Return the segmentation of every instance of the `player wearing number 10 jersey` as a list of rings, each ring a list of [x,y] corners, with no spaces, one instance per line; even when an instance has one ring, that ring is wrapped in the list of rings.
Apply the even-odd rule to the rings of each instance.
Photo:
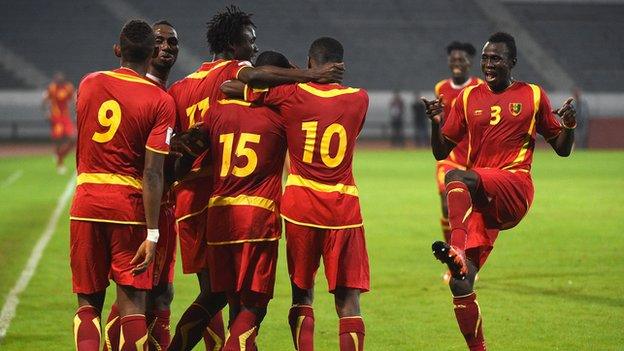
[[[117,286],[117,300],[122,331],[118,348],[124,350],[143,348],[147,339],[145,312],[146,291],[152,288],[152,262],[158,237],[158,224],[160,204],[163,190],[163,161],[168,151],[175,113],[174,101],[164,91],[144,78],[155,43],[154,32],[146,22],[133,20],[127,23],[122,30],[119,45],[115,45],[115,54],[121,57],[121,69],[91,73],[82,80],[78,91],[77,112],[78,119],[77,178],[76,193],[70,210],[71,258],[73,289],[78,296],[79,307],[73,322],[77,350],[98,350],[100,345],[100,316],[110,273]]]
[[[340,350],[362,350],[364,341],[364,323],[360,315],[359,294],[369,290],[369,268],[357,188],[352,172],[352,163],[356,139],[363,126],[368,105],[368,96],[365,90],[343,86],[337,83],[327,84],[309,83],[280,86],[263,91],[245,86],[244,95],[246,100],[259,102],[277,108],[285,123],[290,161],[290,168],[282,200],[281,213],[286,222],[287,258],[293,293],[293,304],[289,317],[295,347],[301,351],[311,350],[313,346],[314,315],[312,307],[314,279],[322,256],[330,292],[334,294],[337,313],[340,318],[339,332]],[[309,66],[313,67],[330,62],[343,62],[343,46],[335,39],[324,37],[314,41],[309,50]]]

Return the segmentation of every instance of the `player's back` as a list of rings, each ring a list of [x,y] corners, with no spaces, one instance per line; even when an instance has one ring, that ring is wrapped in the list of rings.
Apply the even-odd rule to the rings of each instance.
[[[357,189],[352,171],[352,164],[356,139],[363,126],[368,105],[368,96],[365,90],[334,84],[303,83],[276,87],[264,93],[264,104],[277,106],[285,122],[290,162],[290,168],[282,203],[282,215],[293,222],[326,227],[353,227],[362,225]]]
[[[144,166],[146,149],[160,153],[168,153],[168,141],[172,131],[174,108],[173,101],[165,92],[130,69],[122,68],[112,71],[97,72],[87,75],[81,82],[78,93],[77,113],[78,136],[76,153],[77,161],[78,185],[71,216],[122,221],[142,220],[141,180]],[[139,214],[127,213],[133,209],[139,210]]]
[[[249,240],[275,240],[280,234],[279,208],[281,193],[281,182],[284,159],[286,151],[286,135],[280,116],[268,107],[251,105],[250,103],[238,100],[221,99],[210,110],[206,121],[209,134],[211,158],[214,162],[214,188],[209,204],[209,221],[208,225],[211,229],[208,235],[208,243],[219,243]]]

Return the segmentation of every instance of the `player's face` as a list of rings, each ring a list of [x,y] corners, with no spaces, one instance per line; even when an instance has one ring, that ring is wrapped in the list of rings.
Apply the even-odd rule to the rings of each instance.
[[[250,26],[246,26],[243,30],[241,39],[239,43],[233,47],[234,49],[234,59],[241,60],[245,60],[249,61],[256,55],[258,51],[258,47],[256,45],[256,34],[254,28]]]
[[[453,77],[467,77],[469,69],[471,65],[470,59],[468,55],[465,51],[461,50],[452,50],[448,57],[448,63]]]
[[[159,54],[151,62],[151,64],[157,67],[169,69],[173,66],[176,61],[179,52],[177,31],[168,25],[158,25],[154,27],[155,39],[155,44]]]
[[[492,88],[506,87],[509,83],[511,79],[511,70],[515,62],[509,58],[509,51],[505,43],[493,43],[487,42],[483,49],[481,59],[481,67],[486,83]]]

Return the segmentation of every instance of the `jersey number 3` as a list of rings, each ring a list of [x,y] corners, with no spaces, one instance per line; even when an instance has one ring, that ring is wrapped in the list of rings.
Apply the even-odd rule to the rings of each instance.
[[[334,168],[341,164],[345,155],[347,143],[347,134],[345,128],[341,124],[335,123],[327,127],[322,136],[320,148],[320,154],[322,162],[329,168]],[[318,123],[317,121],[302,122],[302,130],[306,132],[305,142],[303,156],[303,162],[312,163],[315,146]],[[332,156],[329,154],[330,144],[335,134],[338,134],[338,147],[336,155]]]
[[[92,139],[96,142],[101,143],[105,143],[111,140],[117,131],[121,122],[122,115],[120,106],[118,102],[114,100],[106,100],[100,107],[98,111],[98,123],[103,127],[109,128],[104,133],[94,132]]]

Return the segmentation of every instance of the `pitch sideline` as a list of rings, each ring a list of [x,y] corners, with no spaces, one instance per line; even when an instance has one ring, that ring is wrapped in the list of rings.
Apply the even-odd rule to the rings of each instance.
[[[4,339],[11,322],[15,315],[16,309],[19,303],[19,295],[25,290],[34,274],[43,253],[56,229],[60,216],[63,212],[73,192],[75,185],[75,178],[74,177],[68,182],[64,191],[59,198],[56,206],[45,228],[35,246],[28,260],[17,281],[8,294],[5,302],[0,313],[0,344]]]

